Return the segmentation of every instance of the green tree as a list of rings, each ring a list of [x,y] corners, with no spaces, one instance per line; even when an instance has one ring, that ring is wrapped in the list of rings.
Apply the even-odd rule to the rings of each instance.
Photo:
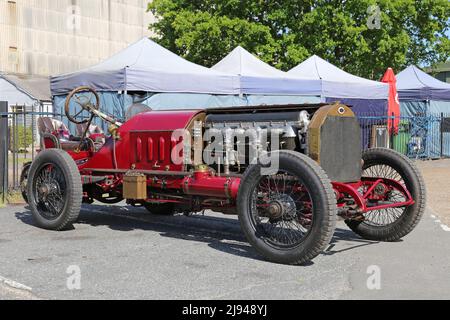
[[[236,46],[240,45],[272,65],[287,71],[314,53],[347,71],[361,76],[378,79],[389,65],[397,71],[409,64],[430,65],[447,60],[450,55],[450,42],[445,33],[449,31],[450,23],[450,2],[446,0],[289,0],[282,1],[263,0],[153,0],[149,5],[149,10],[153,12],[157,19],[150,27],[157,35],[155,40],[170,50],[196,63],[211,66],[219,61]]]

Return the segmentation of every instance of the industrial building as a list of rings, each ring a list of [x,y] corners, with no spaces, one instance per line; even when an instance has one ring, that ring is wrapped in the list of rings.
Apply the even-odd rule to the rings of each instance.
[[[438,64],[435,67],[426,69],[426,72],[430,74],[439,80],[445,82],[450,83],[450,60],[446,62]]]
[[[148,27],[153,18],[151,13],[146,12],[149,0],[6,0],[0,0],[0,72],[44,76],[55,75],[75,71],[92,65],[110,56],[141,38],[150,34]]]
[[[111,56],[136,41],[151,34],[148,28],[153,19],[152,14],[147,11],[149,0],[0,0],[0,100],[8,103],[8,121],[10,125],[14,122],[18,125],[31,126],[35,135],[35,121],[39,115],[45,115],[53,112],[49,81],[49,76],[73,72],[93,65]]]

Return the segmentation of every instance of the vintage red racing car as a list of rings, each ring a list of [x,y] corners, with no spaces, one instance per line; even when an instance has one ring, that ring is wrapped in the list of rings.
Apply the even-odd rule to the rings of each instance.
[[[381,241],[396,241],[411,232],[420,220],[425,208],[425,187],[419,170],[407,157],[388,149],[373,149],[361,152],[361,129],[351,108],[340,104],[217,109],[211,110],[153,111],[137,113],[123,124],[99,110],[99,95],[88,87],[74,89],[66,100],[66,116],[70,121],[86,128],[76,140],[67,141],[54,133],[43,135],[41,151],[33,162],[25,167],[22,175],[23,191],[37,225],[43,228],[54,230],[65,230],[77,220],[82,203],[92,204],[94,200],[110,204],[126,200],[129,205],[145,207],[152,214],[196,213],[208,209],[226,214],[237,214],[244,234],[252,246],[268,260],[286,264],[302,264],[310,261],[327,248],[333,235],[337,218],[341,217],[354,232],[366,239]],[[110,123],[109,136],[102,141],[96,141],[87,133],[95,116]],[[88,119],[78,117],[87,111],[90,115]]]

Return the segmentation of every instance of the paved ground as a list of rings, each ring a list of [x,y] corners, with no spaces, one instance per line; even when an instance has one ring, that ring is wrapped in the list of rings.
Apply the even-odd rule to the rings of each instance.
[[[429,211],[417,229],[402,241],[395,243],[377,243],[363,240],[355,236],[341,223],[328,250],[307,266],[284,266],[263,261],[244,240],[236,218],[213,214],[191,217],[157,217],[148,215],[145,210],[120,207],[91,206],[83,209],[80,221],[73,230],[58,233],[34,228],[28,209],[21,207],[10,207],[0,210],[0,298],[7,299],[175,299],[340,299],[372,298],[379,299],[416,299],[423,298],[450,299],[450,234],[431,218]],[[81,273],[81,290],[67,289],[68,270],[71,265],[79,266]],[[367,282],[370,276],[369,272],[381,271],[381,290],[368,290]]]
[[[434,215],[438,217],[445,225],[450,226],[450,159],[440,159],[442,160],[419,161],[416,162],[420,168],[422,172],[427,186],[428,202],[429,205],[434,212]]]

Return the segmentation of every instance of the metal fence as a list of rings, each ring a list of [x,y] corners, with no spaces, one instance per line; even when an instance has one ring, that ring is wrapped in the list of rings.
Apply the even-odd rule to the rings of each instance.
[[[441,113],[428,115],[422,114],[418,114],[415,116],[375,116],[368,114],[362,114],[358,115],[359,121],[361,126],[362,142],[363,149],[378,147],[385,147],[393,149],[411,158],[418,159],[431,159],[446,158],[450,157],[450,114]]]
[[[359,114],[358,118],[361,126],[362,149],[378,147],[385,147],[393,149],[411,158],[418,159],[433,159],[450,157],[450,114],[427,115],[419,114],[415,116],[383,116],[367,114]],[[0,195],[11,191],[20,189],[20,175],[24,164],[34,160],[40,145],[40,139],[37,127],[37,120],[40,116],[63,118],[61,114],[44,112],[43,107],[38,105],[33,107],[13,106],[8,107],[4,102],[0,111]]]
[[[28,106],[14,105],[8,107],[5,102],[0,110],[0,135],[1,140],[0,147],[0,170],[2,173],[0,184],[0,197],[4,197],[9,192],[20,189],[20,177],[24,163],[33,161],[40,147],[40,139],[37,127],[37,119],[42,116],[51,117],[60,116],[45,111],[42,105]]]

